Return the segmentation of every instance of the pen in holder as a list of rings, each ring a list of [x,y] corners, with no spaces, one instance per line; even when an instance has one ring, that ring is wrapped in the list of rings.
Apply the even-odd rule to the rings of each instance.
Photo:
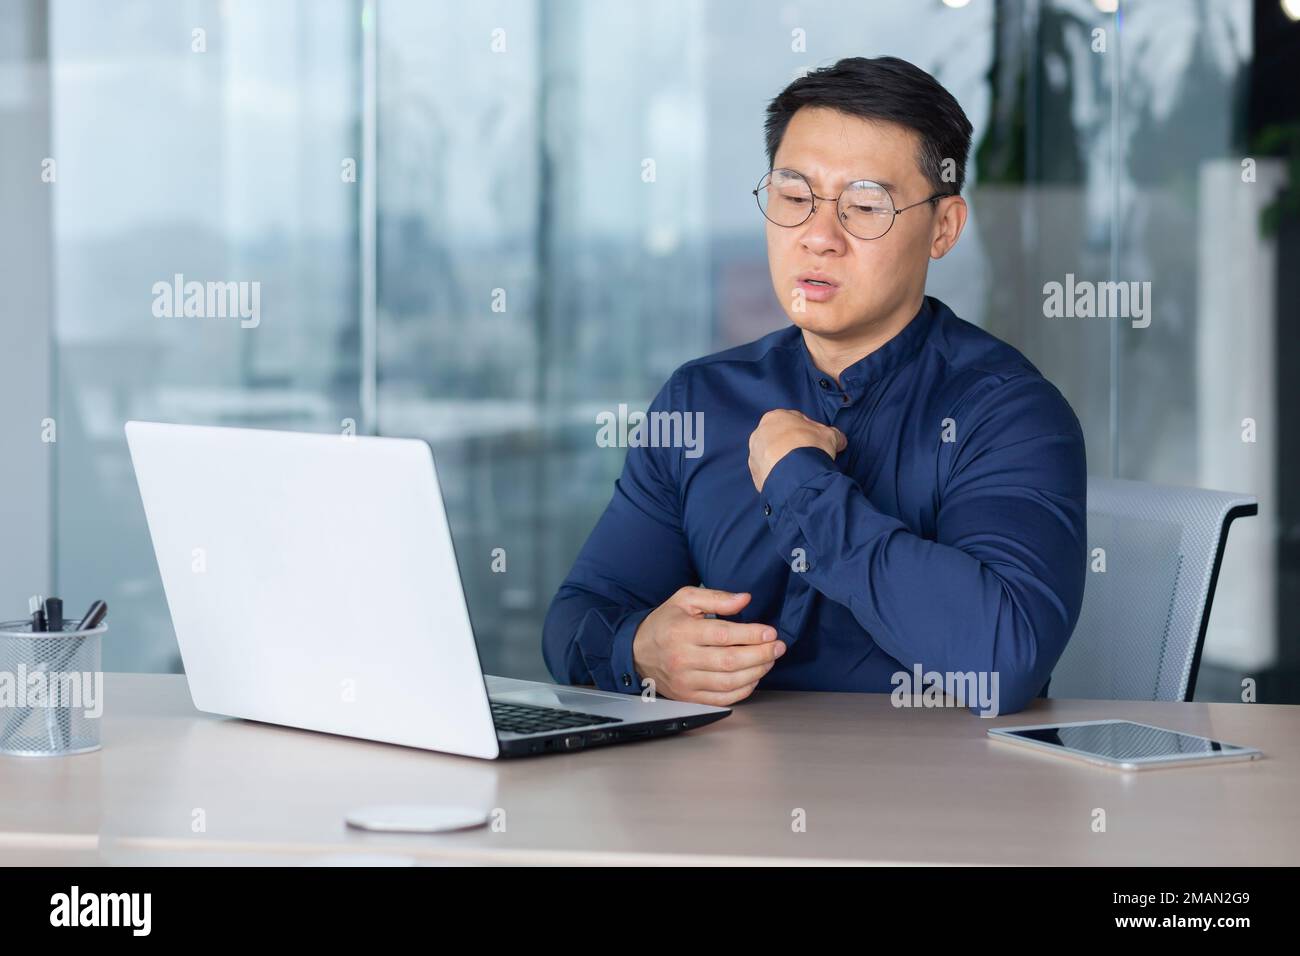
[[[103,708],[101,658],[102,635],[108,630],[106,623],[83,630],[77,621],[63,622],[61,630],[33,631],[29,619],[0,623],[0,754],[27,756],[54,756],[89,752],[100,749],[100,717]]]

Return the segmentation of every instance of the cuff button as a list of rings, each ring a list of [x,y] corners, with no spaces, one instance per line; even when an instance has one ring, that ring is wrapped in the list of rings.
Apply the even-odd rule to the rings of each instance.
[[[631,686],[632,681],[630,674],[624,673],[622,676],[622,682],[624,686]]]

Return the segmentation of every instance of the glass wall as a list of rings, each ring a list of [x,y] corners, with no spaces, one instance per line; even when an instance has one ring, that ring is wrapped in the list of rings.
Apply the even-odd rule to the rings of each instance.
[[[373,377],[377,432],[427,438],[435,449],[486,669],[544,679],[539,632],[547,603],[611,492],[624,452],[596,445],[596,413],[645,405],[680,362],[757,337],[787,321],[770,289],[761,219],[749,192],[766,168],[762,130],[764,105],[795,75],[845,56],[899,55],[929,70],[959,98],[976,128],[967,195],[973,216],[956,251],[931,267],[930,290],[964,318],[1017,345],[1064,391],[1084,425],[1092,474],[1253,492],[1268,500],[1252,526],[1235,528],[1204,659],[1243,671],[1277,660],[1277,484],[1275,427],[1253,444],[1241,441],[1241,419],[1268,420],[1279,400],[1269,358],[1276,305],[1268,291],[1276,244],[1257,224],[1283,177],[1281,163],[1259,156],[1257,191],[1240,191],[1242,162],[1250,147],[1242,96],[1254,57],[1250,0],[1132,0],[972,0],[968,4],[682,0],[640,4],[571,0],[163,3],[50,0],[54,135],[61,176],[55,211],[59,443],[57,498],[59,588],[104,594],[129,641],[113,647],[108,667],[162,670],[179,664],[120,429],[127,417],[336,430],[349,418],[367,424],[360,396]],[[256,329],[218,320],[156,317],[150,289],[173,276],[261,282],[265,319]],[[1067,278],[1150,283],[1149,323],[1048,317],[1043,285]],[[365,152],[373,128],[375,209],[360,197]],[[368,228],[376,235],[374,301],[362,279]],[[1231,291],[1249,279],[1261,298],[1243,304]],[[374,363],[365,347],[368,308],[374,314]]]
[[[358,413],[356,185],[346,182],[344,161],[358,154],[359,26],[355,4],[346,0],[252,3],[55,0],[49,3],[53,157],[58,169],[53,199],[56,377],[56,591],[80,602],[102,597],[112,609],[115,639],[105,643],[105,668],[112,670],[180,670],[180,661],[124,439],[123,423],[130,419],[331,430]],[[228,307],[189,317],[172,290],[189,282],[237,283],[244,311]]]

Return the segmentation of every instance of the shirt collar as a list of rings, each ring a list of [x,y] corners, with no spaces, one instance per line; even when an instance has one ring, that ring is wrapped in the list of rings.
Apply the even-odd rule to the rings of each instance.
[[[929,296],[925,296],[919,311],[907,325],[883,345],[862,359],[846,368],[840,376],[840,387],[836,387],[834,379],[817,368],[800,332],[800,340],[806,367],[816,390],[824,394],[832,407],[842,404],[856,403],[876,384],[913,357],[926,337],[932,323],[934,310]]]

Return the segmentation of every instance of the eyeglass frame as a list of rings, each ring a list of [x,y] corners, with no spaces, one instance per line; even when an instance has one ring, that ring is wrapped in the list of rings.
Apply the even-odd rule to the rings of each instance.
[[[892,195],[882,184],[866,179],[850,182],[833,201],[837,214],[836,219],[846,234],[861,241],[873,241],[883,238],[891,230],[895,220],[900,213],[940,198],[959,195],[953,192],[938,192],[925,199],[900,208],[895,205]],[[839,202],[845,192],[852,187],[866,184],[877,187],[888,197],[893,211],[890,224],[880,235],[867,239],[850,232],[844,224],[842,216],[839,212]],[[771,219],[763,208],[758,196],[763,180],[769,178],[778,168],[770,169],[761,177],[758,185],[751,191],[766,221],[781,228],[797,228],[805,224],[815,216],[817,211],[816,199],[825,202],[832,202],[832,198],[818,196],[814,191],[810,181],[799,171],[781,166],[780,169],[798,176],[804,182],[813,201],[808,214],[801,222],[788,226]]]

